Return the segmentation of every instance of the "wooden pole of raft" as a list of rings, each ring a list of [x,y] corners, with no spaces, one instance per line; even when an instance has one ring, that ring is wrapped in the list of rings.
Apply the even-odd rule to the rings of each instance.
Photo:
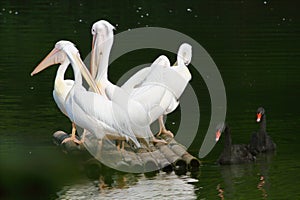
[[[151,152],[148,152],[144,149],[139,149],[137,154],[138,154],[139,157],[142,161],[144,165],[144,171],[145,173],[149,172],[154,173],[158,172],[159,167],[158,163],[154,158]]]
[[[95,157],[99,160],[106,164],[110,167],[123,171],[134,173],[143,173],[144,171],[144,163],[139,157],[137,154],[131,151],[123,150],[118,150],[116,146],[110,140],[104,139],[101,144],[98,145],[98,147],[97,152]]]
[[[188,166],[188,170],[192,171],[196,171],[199,170],[200,165],[200,161],[196,158],[190,154],[186,151],[185,150],[182,146],[183,145],[178,144],[174,144],[170,147],[173,151],[173,152],[180,156],[187,164]]]
[[[157,149],[152,152],[151,152],[153,157],[157,160],[159,167],[163,172],[169,173],[173,171],[173,167],[172,165],[165,157],[158,149]]]
[[[162,134],[161,138],[165,139],[168,143],[167,145],[158,143],[150,149],[142,148],[135,152],[127,145],[124,150],[118,150],[114,142],[114,141],[108,139],[96,140],[86,137],[86,145],[91,149],[89,149],[100,165],[99,161],[112,168],[133,173],[150,173],[155,174],[160,169],[165,172],[170,172],[174,170],[176,174],[184,174],[188,171],[198,171],[200,166],[200,161],[196,158],[187,152],[187,148],[180,144],[173,138]],[[87,151],[83,145],[77,145],[72,141],[68,141],[62,144],[62,141],[71,136],[63,131],[58,131],[53,134],[54,143],[61,147],[67,153],[75,155],[81,154],[84,152],[89,155],[84,159],[86,160],[90,159],[91,155]],[[90,172],[86,172],[89,174],[97,173],[96,165],[92,165]]]
[[[173,152],[168,146],[169,145],[161,144],[156,144],[156,146],[159,150],[165,157],[170,163],[172,163],[175,173],[180,174],[185,174],[187,170],[187,166],[185,161],[180,157]]]
[[[168,142],[168,146],[169,145],[171,150],[180,157],[186,162],[188,166],[188,170],[191,171],[198,171],[201,164],[200,160],[199,160],[187,152],[187,151],[186,147],[176,141],[174,138],[165,135],[165,134],[161,136],[164,139]]]
[[[136,153],[129,151],[124,150],[123,152],[121,149],[121,153],[125,162],[129,163],[130,167],[129,172],[136,173],[143,173],[144,171],[144,166],[143,162],[139,156]]]
[[[115,169],[119,169],[121,171],[126,171],[130,169],[130,164],[123,160],[123,156],[121,152],[117,150],[116,146],[113,146],[110,141],[103,139],[105,140],[101,141],[97,147],[97,153],[95,154],[95,158],[104,163],[108,166]]]

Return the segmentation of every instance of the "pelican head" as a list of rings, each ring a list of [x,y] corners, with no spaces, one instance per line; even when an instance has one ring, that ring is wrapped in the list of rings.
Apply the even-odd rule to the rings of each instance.
[[[97,87],[90,74],[82,61],[78,50],[73,43],[69,41],[62,40],[56,43],[54,48],[41,62],[32,72],[31,75],[32,76],[53,65],[63,63],[68,58],[71,63],[74,71],[75,79],[76,81],[76,77],[81,76],[80,73],[83,75],[87,82],[93,89],[96,93],[101,93]]]
[[[188,43],[183,43],[179,48],[177,56],[177,60],[180,61],[181,59],[186,66],[190,64],[192,56],[192,49],[191,45],[187,44]]]
[[[65,46],[72,45],[74,46],[74,44],[68,41],[63,41],[63,40],[56,43],[54,48],[41,62],[32,72],[31,75],[32,76],[42,71],[48,67],[56,64],[63,63],[67,58],[67,56],[65,52],[63,51],[61,51]]]
[[[107,21],[105,20],[101,20],[97,21],[97,22],[93,24],[91,31],[92,35],[95,36],[97,34],[104,34],[106,36],[112,36],[113,38],[113,30],[115,30],[115,27]]]
[[[74,48],[76,52],[77,51],[78,53],[78,51],[73,43],[69,41],[65,40],[60,40],[62,41],[58,41],[55,45],[55,49],[56,48],[59,50],[63,50],[65,48]]]

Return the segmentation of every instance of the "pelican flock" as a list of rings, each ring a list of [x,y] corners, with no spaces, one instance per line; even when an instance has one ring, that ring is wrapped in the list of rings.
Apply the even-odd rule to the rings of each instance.
[[[142,141],[147,149],[151,143],[166,143],[165,140],[156,138],[150,128],[150,125],[157,120],[159,121],[160,129],[157,135],[163,133],[168,135],[174,137],[173,133],[166,129],[163,120],[163,116],[172,112],[179,106],[179,99],[192,77],[187,66],[190,64],[192,56],[192,47],[186,43],[181,44],[178,50],[177,59],[174,65],[171,65],[169,60],[165,55],[160,55],[150,66],[140,70],[130,78],[120,87],[110,82],[108,77],[109,57],[113,42],[115,28],[108,22],[103,19],[93,24],[91,31],[93,37],[92,42],[91,66],[89,71],[81,59],[79,52],[73,43],[66,41],[60,41],[56,43],[54,48],[48,55],[31,73],[32,76],[52,65],[59,64],[54,84],[53,97],[60,111],[69,118],[72,123],[72,136],[64,141],[71,140],[77,143],[84,142],[84,137],[86,130],[94,135],[100,143],[105,138],[130,142],[137,148],[142,148]],[[66,70],[71,63],[74,75],[74,80],[65,80],[64,75]],[[80,141],[76,139],[75,135],[76,131],[76,126],[83,128],[84,132]],[[83,85],[83,77],[91,88],[88,91]]]

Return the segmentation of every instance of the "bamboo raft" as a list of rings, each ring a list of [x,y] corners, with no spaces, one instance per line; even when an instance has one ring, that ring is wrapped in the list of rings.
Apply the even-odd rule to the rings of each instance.
[[[147,149],[147,150],[143,148],[136,151],[132,151],[129,146],[125,146],[125,149],[121,151],[117,149],[115,145],[111,145],[111,141],[104,140],[101,146],[101,150],[97,145],[98,149],[94,149],[93,157],[88,152],[85,146],[75,144],[72,140],[62,144],[62,141],[66,138],[70,137],[68,134],[62,131],[58,131],[53,134],[53,142],[57,145],[65,152],[72,155],[85,155],[85,165],[88,170],[88,174],[96,173],[101,174],[102,169],[106,167],[101,163],[110,163],[107,167],[118,169],[119,171],[123,171],[135,173],[156,173],[160,170],[169,173],[173,171],[179,175],[185,174],[189,171],[192,172],[196,172],[199,170],[201,163],[197,158],[188,153],[186,147],[178,143],[175,139],[165,135],[161,135],[161,138],[168,142],[164,144],[159,143]]]

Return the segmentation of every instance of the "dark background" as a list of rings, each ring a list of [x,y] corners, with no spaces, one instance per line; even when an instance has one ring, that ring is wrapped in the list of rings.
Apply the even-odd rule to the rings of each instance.
[[[268,122],[267,130],[278,146],[277,152],[267,164],[269,185],[267,189],[270,198],[293,198],[300,194],[296,185],[300,164],[298,149],[299,111],[299,86],[300,42],[299,3],[295,1],[249,1],[212,1],[203,1],[34,1],[1,1],[0,6],[0,124],[0,193],[3,197],[14,196],[48,195],[53,199],[64,184],[71,184],[86,177],[79,170],[75,160],[63,155],[52,142],[52,133],[58,130],[70,131],[71,125],[68,119],[58,110],[52,97],[53,84],[56,70],[54,66],[35,77],[30,77],[30,73],[37,64],[53,47],[58,40],[66,39],[75,43],[83,58],[90,52],[91,46],[90,26],[99,19],[106,19],[116,26],[116,34],[133,28],[151,26],[169,28],[183,33],[193,38],[206,49],[218,67],[225,85],[227,97],[227,121],[231,128],[234,143],[247,143],[253,131],[257,130],[258,126],[255,122],[255,111],[260,106],[265,106]],[[215,198],[215,182],[233,181],[236,193],[229,190],[228,197],[245,198],[252,196],[258,199],[257,188],[252,184],[258,177],[260,164],[255,164],[251,173],[242,176],[243,180],[250,180],[237,188],[231,176],[224,176],[224,169],[214,164],[222,149],[222,141],[215,148],[203,161],[204,165],[196,187],[207,185],[206,191],[196,192],[198,197]],[[210,99],[205,83],[194,67],[190,67],[193,77],[191,83],[198,96],[201,113],[197,138],[189,150],[196,156],[200,147],[210,119]],[[156,50],[140,50],[125,55],[112,64],[109,70],[109,77],[114,82],[133,66],[150,62],[163,52]],[[167,117],[167,127],[175,132],[179,123],[171,124],[179,119],[180,109],[171,115]],[[175,55],[164,51],[171,59],[175,60]],[[66,76],[72,77],[71,69]]]

